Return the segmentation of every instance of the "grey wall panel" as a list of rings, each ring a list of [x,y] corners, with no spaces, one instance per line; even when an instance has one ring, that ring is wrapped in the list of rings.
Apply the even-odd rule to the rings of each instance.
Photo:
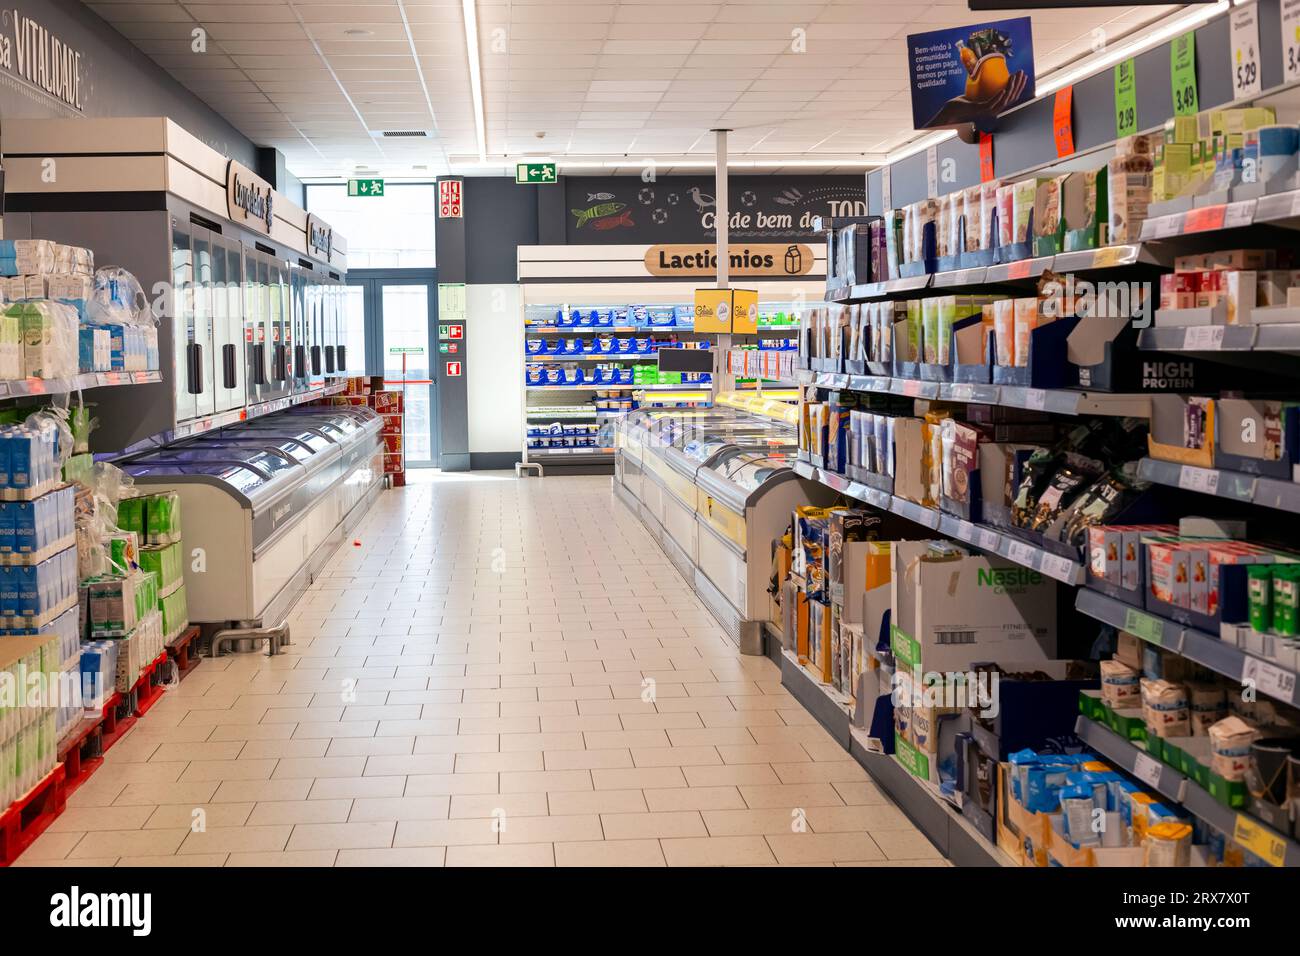
[[[503,177],[473,177],[465,180],[465,260],[467,283],[485,285],[517,282],[516,246],[538,243],[538,192],[563,198],[563,187],[556,185],[521,185]],[[441,266],[442,249],[439,243],[439,261]]]
[[[85,6],[75,0],[9,0],[1,29],[13,39],[13,11],[31,18],[81,54],[82,115],[93,117],[167,116],[215,150],[252,168],[258,168],[256,149],[248,139]],[[0,118],[56,118],[76,116],[76,112],[4,70],[5,82],[0,82]]]

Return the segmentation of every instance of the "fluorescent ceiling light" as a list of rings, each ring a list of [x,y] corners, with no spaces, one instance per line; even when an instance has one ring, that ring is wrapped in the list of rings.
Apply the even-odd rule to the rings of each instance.
[[[891,164],[926,150],[956,136],[956,132],[952,130],[940,130],[922,137],[907,145],[895,151],[888,153],[886,161]]]
[[[476,0],[462,0],[465,32],[476,132],[477,144],[480,162],[486,162],[486,141],[485,118],[476,8]]]
[[[1219,0],[1215,3],[1200,5],[1150,32],[1127,42],[1123,41],[1078,64],[1055,71],[1036,84],[1036,97],[1048,94],[1092,75],[1196,27],[1230,8],[1229,0]]]

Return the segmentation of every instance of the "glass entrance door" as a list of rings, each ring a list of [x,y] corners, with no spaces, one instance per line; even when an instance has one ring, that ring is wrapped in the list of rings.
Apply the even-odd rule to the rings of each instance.
[[[348,324],[350,329],[359,322],[364,328],[365,371],[369,374],[383,374],[386,388],[403,392],[405,408],[404,437],[405,464],[407,468],[438,467],[438,408],[436,382],[432,373],[433,318],[436,314],[436,282],[433,273],[415,270],[384,273],[356,270],[348,276]],[[358,364],[349,353],[349,365]]]

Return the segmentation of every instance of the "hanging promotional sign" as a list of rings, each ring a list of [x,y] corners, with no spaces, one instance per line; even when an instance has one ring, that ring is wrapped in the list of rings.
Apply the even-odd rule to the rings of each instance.
[[[724,333],[740,333],[757,334],[758,294],[756,290],[734,289],[710,289],[695,290],[695,312],[694,327],[697,332]]]
[[[229,220],[266,235],[270,235],[274,220],[273,216],[274,192],[271,184],[234,160],[229,160],[227,164],[226,184],[227,190],[227,212]]]
[[[972,124],[986,129],[994,117],[1034,97],[1035,81],[1031,22],[1028,17],[1024,17],[909,35],[907,41],[914,129],[946,128]]]
[[[1262,90],[1260,63],[1259,25],[1256,4],[1249,4],[1231,12],[1229,40],[1234,100],[1258,96]]]
[[[791,277],[809,275],[815,264],[815,253],[809,246],[797,244],[746,244],[729,248],[729,275],[733,277]],[[717,275],[717,257],[715,247],[709,245],[677,244],[653,245],[647,250],[644,259],[647,272],[652,276],[679,278],[694,278]]]

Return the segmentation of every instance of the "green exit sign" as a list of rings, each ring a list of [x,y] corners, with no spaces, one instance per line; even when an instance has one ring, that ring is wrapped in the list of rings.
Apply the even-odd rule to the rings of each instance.
[[[384,193],[384,180],[377,178],[372,179],[349,179],[348,184],[348,196],[353,197],[382,197]]]
[[[555,163],[521,163],[516,166],[516,183],[521,184],[553,183],[557,182],[557,167]]]

